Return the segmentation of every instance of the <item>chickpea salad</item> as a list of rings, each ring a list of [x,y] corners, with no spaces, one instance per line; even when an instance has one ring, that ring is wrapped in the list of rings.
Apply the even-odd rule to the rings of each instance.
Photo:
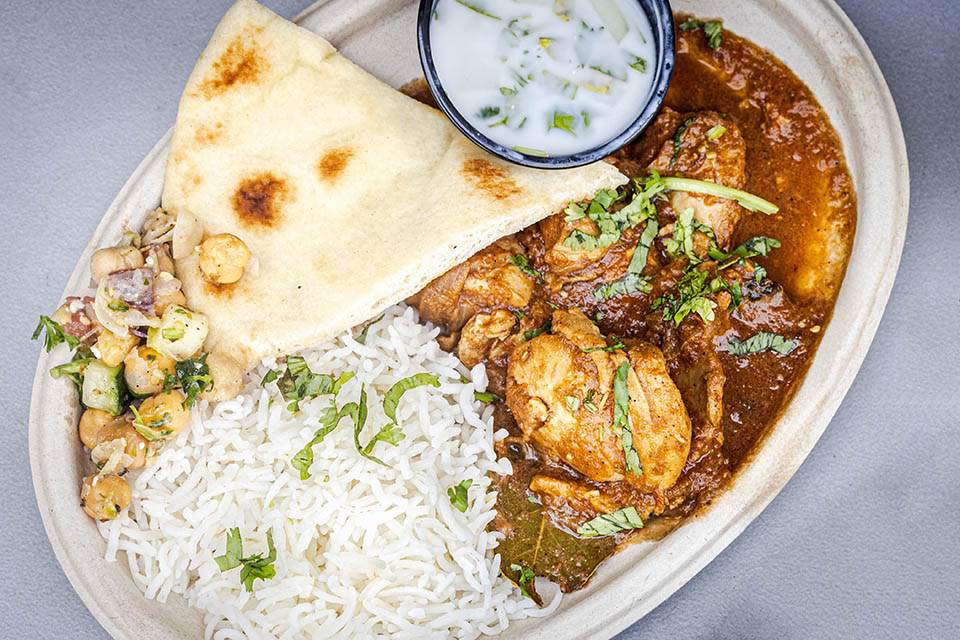
[[[235,398],[243,387],[241,367],[229,354],[203,349],[209,328],[205,316],[190,309],[177,278],[171,247],[175,218],[160,207],[150,214],[139,232],[126,231],[116,246],[101,248],[91,255],[90,274],[97,291],[94,296],[71,296],[50,316],[42,316],[32,337],[37,340],[42,334],[46,351],[65,343],[72,351],[72,359],[49,370],[53,378],[67,377],[75,384],[83,410],[78,425],[78,437],[98,470],[81,481],[80,504],[86,514],[100,521],[113,520],[131,502],[132,494],[124,475],[149,465],[167,441],[171,440],[187,426],[198,397],[214,403]],[[201,276],[213,284],[233,284],[242,278],[251,256],[244,242],[230,233],[209,236],[196,248]]]

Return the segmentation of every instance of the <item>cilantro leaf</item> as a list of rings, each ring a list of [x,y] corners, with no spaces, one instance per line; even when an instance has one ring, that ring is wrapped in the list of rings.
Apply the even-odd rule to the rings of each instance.
[[[51,368],[49,372],[52,378],[57,379],[65,375],[77,386],[78,393],[82,393],[83,374],[87,365],[95,359],[93,352],[89,347],[82,345],[75,352],[70,362],[59,365]]]
[[[510,263],[516,266],[525,274],[542,283],[543,279],[542,274],[531,266],[528,258],[522,254],[516,254],[509,259]]]
[[[761,352],[767,350],[773,351],[781,355],[787,355],[793,351],[797,345],[795,341],[787,339],[780,335],[769,332],[761,331],[743,341],[741,341],[734,337],[729,338],[728,351],[733,355],[740,357]]]
[[[523,595],[532,599],[534,598],[525,586],[535,580],[535,574],[533,570],[527,567],[516,564],[511,564],[509,568],[518,573],[517,585]]]
[[[209,368],[205,361],[208,354],[204,353],[200,356],[177,362],[175,366],[175,371],[185,396],[183,406],[189,408],[194,405],[199,394],[209,388],[213,388],[215,382],[209,373]]]
[[[580,399],[574,396],[568,395],[564,395],[564,400],[569,410],[576,411],[580,407],[581,403]]]
[[[453,506],[461,512],[465,512],[468,506],[468,490],[472,485],[472,480],[468,479],[462,481],[455,487],[448,488],[447,492],[450,501]]]
[[[707,39],[708,46],[715,51],[722,43],[722,21],[701,21],[694,18],[689,18],[678,26],[679,30],[684,31],[698,29],[702,28]]]
[[[37,326],[31,337],[32,340],[37,339],[42,331],[44,334],[44,347],[46,352],[50,352],[55,347],[61,343],[66,342],[70,349],[75,349],[80,343],[80,339],[65,332],[61,325],[47,316],[41,315]]]
[[[264,376],[261,382],[261,388],[267,384],[276,380],[279,376],[278,371],[270,369]]]
[[[590,537],[605,536],[628,530],[643,528],[644,524],[634,506],[629,506],[610,513],[600,515],[580,525],[577,530],[577,534],[582,537]]]

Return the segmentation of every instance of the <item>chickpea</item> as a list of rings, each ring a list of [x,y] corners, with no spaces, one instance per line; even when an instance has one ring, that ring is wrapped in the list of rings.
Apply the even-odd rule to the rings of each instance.
[[[175,437],[190,421],[190,410],[183,406],[184,396],[179,390],[172,390],[168,392],[155,395],[145,400],[140,406],[138,412],[143,426],[156,434],[156,439],[169,439]]]
[[[155,312],[160,317],[169,305],[186,306],[186,299],[182,291],[179,289],[171,293],[162,295],[156,295],[154,300]]]
[[[213,380],[213,387],[206,390],[200,394],[202,398],[212,402],[218,402],[235,398],[243,388],[242,370],[237,362],[231,356],[217,352],[209,353],[205,361],[209,369],[209,373]]]
[[[172,359],[145,345],[141,345],[130,351],[124,358],[124,378],[130,391],[141,397],[158,393],[162,390],[166,372],[174,376],[176,362]]]
[[[250,251],[243,241],[231,234],[220,234],[206,238],[198,247],[199,255],[198,265],[204,278],[211,283],[220,284],[227,284],[234,283],[241,279],[244,269],[250,257]]]
[[[108,330],[104,330],[99,336],[95,345],[100,355],[100,360],[109,366],[116,366],[123,362],[127,355],[139,341],[138,337],[128,332],[126,335],[119,336]]]
[[[103,521],[116,519],[120,511],[128,506],[132,498],[132,494],[129,486],[125,480],[115,475],[105,475],[93,474],[84,479],[80,494],[80,504],[85,513],[93,518]]]
[[[90,270],[93,280],[98,284],[103,278],[112,273],[140,267],[144,265],[144,258],[137,247],[127,245],[100,249],[91,256]]]
[[[93,408],[88,408],[82,413],[79,423],[78,429],[80,440],[87,448],[92,449],[98,444],[98,435],[115,417],[109,412]]]
[[[129,470],[136,470],[144,467],[150,448],[150,442],[139,433],[130,422],[123,420],[106,425],[100,432],[97,439],[97,445],[123,440],[123,452],[133,458],[133,462],[125,466]],[[109,455],[109,451],[105,455],[101,455],[99,460],[96,454],[92,456],[94,463],[105,462]]]

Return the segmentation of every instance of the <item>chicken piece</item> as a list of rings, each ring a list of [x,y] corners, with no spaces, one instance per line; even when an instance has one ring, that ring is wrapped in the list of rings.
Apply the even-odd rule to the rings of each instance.
[[[517,321],[511,312],[504,310],[497,310],[491,313],[479,313],[469,320],[462,329],[458,345],[458,356],[465,366],[471,369],[487,357],[493,345],[508,338]]]
[[[601,247],[588,251],[565,246],[564,242],[575,229],[596,237],[601,232],[594,221],[586,217],[572,222],[566,222],[564,213],[559,213],[542,220],[539,224],[545,246],[544,261],[549,266],[549,272],[556,277],[574,281],[592,279],[597,276],[593,272],[595,267],[608,251],[609,247]]]
[[[633,436],[633,440],[642,468],[642,476],[630,483],[647,492],[662,492],[674,484],[682,472],[690,451],[692,430],[692,425],[679,390],[670,377],[665,359],[661,351],[648,342],[629,348],[628,355],[632,370],[627,379],[627,388],[630,395],[630,426]]]
[[[677,176],[703,180],[739,189],[745,186],[745,167],[746,145],[737,125],[714,112],[700,111],[677,116],[675,112],[661,115],[665,122],[678,123],[671,137],[662,142],[659,151],[647,167],[647,171],[655,170],[663,176]],[[670,194],[670,206],[676,213],[692,207],[696,220],[711,227],[721,248],[728,249],[744,209],[735,201],[691,192],[675,191]],[[713,137],[708,134],[712,129],[715,133]]]
[[[709,451],[723,444],[723,388],[726,378],[717,352],[720,339],[730,327],[728,307],[731,299],[729,293],[722,291],[707,296],[715,302],[713,322],[706,322],[696,313],[689,313],[677,327],[672,317],[665,319],[659,309],[646,316],[647,339],[659,346],[669,365],[669,372],[680,391],[693,425],[693,441],[689,458],[690,463],[694,463]],[[654,279],[652,296],[679,296],[676,284],[687,264],[685,260],[675,260],[664,267]]]
[[[529,486],[530,490],[543,496],[549,501],[553,499],[579,511],[585,511],[586,506],[598,513],[610,513],[620,508],[619,504],[610,497],[591,487],[580,483],[555,478],[543,475],[536,475],[531,481]]]
[[[632,347],[629,352],[598,350],[606,346],[598,329],[581,311],[558,311],[553,316],[554,335],[544,334],[519,346],[510,359],[506,391],[507,403],[527,440],[549,455],[559,459],[594,481],[626,481],[642,491],[660,493],[672,485],[682,470],[689,450],[691,425],[678,390],[669,377],[663,355],[652,345],[642,344]],[[629,424],[642,469],[641,473],[627,472],[620,428],[614,428],[614,380],[617,369],[625,360],[630,362],[626,380],[629,402]]]
[[[523,248],[514,236],[507,236],[477,253],[465,262],[453,268],[434,280],[418,293],[407,300],[409,304],[416,306],[424,319],[443,325],[449,333],[459,331],[469,319],[481,311],[509,308],[522,309],[529,304],[534,288],[534,280],[510,260],[517,255],[525,255]]]

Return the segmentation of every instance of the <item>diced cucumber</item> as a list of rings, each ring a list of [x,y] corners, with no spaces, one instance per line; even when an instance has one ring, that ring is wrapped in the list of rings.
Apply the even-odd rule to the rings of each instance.
[[[117,416],[124,411],[127,403],[127,390],[123,375],[123,363],[112,367],[99,360],[93,360],[87,364],[84,372],[81,396],[81,400],[86,407],[100,409]]]
[[[160,326],[150,328],[148,332],[147,345],[164,355],[178,361],[184,360],[192,356],[201,350],[208,331],[207,321],[203,314],[191,311],[178,305],[170,305],[165,310],[162,317]]]

